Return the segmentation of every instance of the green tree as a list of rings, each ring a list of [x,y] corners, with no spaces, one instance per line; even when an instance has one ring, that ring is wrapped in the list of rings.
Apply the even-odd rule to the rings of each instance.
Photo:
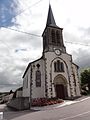
[[[90,92],[90,68],[88,69],[86,69],[82,71],[80,75],[81,77],[80,76],[81,80],[81,85],[83,85],[87,84]]]

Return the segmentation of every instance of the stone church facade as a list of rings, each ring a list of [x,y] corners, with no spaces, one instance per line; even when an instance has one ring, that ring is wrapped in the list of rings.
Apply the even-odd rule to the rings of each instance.
[[[35,98],[52,98],[54,97],[63,99],[74,98],[80,96],[80,85],[78,75],[78,66],[72,62],[72,55],[68,54],[66,51],[66,47],[64,46],[63,37],[63,29],[57,26],[55,22],[51,7],[49,4],[49,9],[48,14],[46,26],[44,31],[42,35],[43,39],[43,53],[41,58],[30,63],[29,64],[26,69],[23,76],[23,97],[31,97],[32,99]]]

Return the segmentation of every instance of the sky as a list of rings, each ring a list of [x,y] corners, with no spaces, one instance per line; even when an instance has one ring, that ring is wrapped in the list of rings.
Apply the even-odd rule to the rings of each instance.
[[[90,12],[89,14],[90,8],[90,0],[0,0],[0,92],[14,90],[19,87],[22,86],[23,81],[22,78],[24,72],[28,64],[28,63],[41,57],[43,48],[42,47],[42,34],[46,25],[49,3],[50,2],[54,16],[57,26],[63,28],[63,35],[64,43],[66,47],[67,53],[71,54],[74,62],[80,67],[80,69],[86,68],[90,68],[90,16]]]

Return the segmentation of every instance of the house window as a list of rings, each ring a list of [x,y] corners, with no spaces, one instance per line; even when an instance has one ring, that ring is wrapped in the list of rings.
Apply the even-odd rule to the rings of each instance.
[[[40,70],[37,70],[36,73],[36,87],[41,87],[41,74]]]
[[[55,41],[55,31],[53,29],[51,33],[52,39],[53,44]]]
[[[64,72],[64,66],[63,62],[60,62],[60,60],[56,60],[58,61],[54,62],[54,71],[57,72]]]

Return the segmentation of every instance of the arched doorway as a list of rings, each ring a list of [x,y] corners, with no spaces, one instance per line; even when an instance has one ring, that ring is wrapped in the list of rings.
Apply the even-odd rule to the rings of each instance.
[[[57,75],[54,80],[55,89],[56,95],[57,98],[64,99],[67,97],[67,82],[64,76],[62,75]]]
[[[60,84],[58,84],[55,86],[56,88],[55,87],[56,91],[56,97],[58,98],[65,99],[65,94],[63,93],[65,93],[64,89],[64,85]]]

